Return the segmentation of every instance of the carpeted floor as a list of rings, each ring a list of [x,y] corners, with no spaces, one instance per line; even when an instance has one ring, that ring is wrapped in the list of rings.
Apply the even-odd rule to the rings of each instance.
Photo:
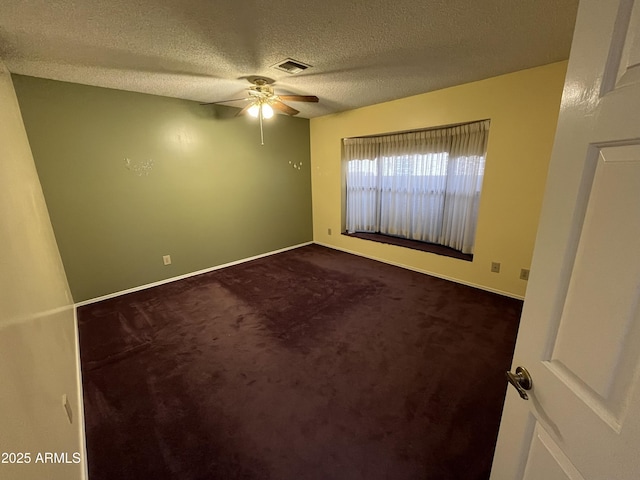
[[[522,302],[315,245],[311,245],[78,309],[90,480],[238,479],[319,480],[435,479],[478,480],[488,478],[506,386],[504,373],[510,365]]]

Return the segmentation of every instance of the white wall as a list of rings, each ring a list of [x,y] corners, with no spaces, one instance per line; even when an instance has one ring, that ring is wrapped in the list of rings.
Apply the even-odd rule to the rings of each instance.
[[[0,445],[0,478],[4,480],[75,480],[83,477],[84,459],[75,320],[73,304],[26,134],[11,78],[4,65],[0,62]],[[81,453],[83,464],[37,463],[39,453],[67,454],[70,462],[75,452]],[[12,459],[7,453],[30,453],[31,464],[3,463]],[[73,423],[69,422],[62,401],[63,393],[68,396],[73,415]]]

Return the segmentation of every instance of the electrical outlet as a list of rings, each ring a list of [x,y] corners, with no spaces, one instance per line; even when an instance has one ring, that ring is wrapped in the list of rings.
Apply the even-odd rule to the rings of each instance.
[[[502,265],[498,262],[492,262],[491,265],[491,272],[495,273],[499,273],[500,271],[500,265]]]
[[[171,264],[171,256],[169,255],[164,255],[163,258],[163,264],[166,266]]]
[[[332,235],[332,229],[330,228],[328,228],[328,235]]]
[[[531,270],[522,268],[520,274],[520,279],[523,280],[527,281],[529,278],[529,273],[530,271]]]

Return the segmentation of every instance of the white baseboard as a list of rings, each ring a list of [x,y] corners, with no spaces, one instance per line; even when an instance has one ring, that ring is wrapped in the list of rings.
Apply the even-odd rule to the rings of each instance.
[[[170,278],[144,285],[102,296],[76,303],[74,307],[78,307],[117,297],[125,294],[132,293],[154,287],[202,274],[239,264],[276,254],[315,243],[322,246],[385,263],[450,281],[472,287],[520,300],[524,300],[523,296],[462,280],[437,273],[396,262],[350,250],[321,242],[315,241],[313,242],[307,242],[239,260]]]
[[[258,255],[219,265],[205,269],[181,275],[144,285],[139,286],[83,301],[75,304],[75,308],[82,306],[113,298],[169,283],[206,273],[246,262],[269,256],[315,243],[310,241]]]
[[[413,271],[461,284],[486,291],[508,297],[520,300],[524,300],[523,296],[518,295],[489,287],[472,283],[426,270],[376,257],[364,254],[321,242],[315,241],[314,243],[329,248],[378,261],[384,263],[396,266]]]
[[[79,329],[78,327],[77,308],[74,307],[75,344],[76,354],[77,390],[77,397],[79,403],[77,407],[78,412],[77,419],[81,444],[81,476],[81,480],[88,480],[88,460],[87,453],[86,430],[84,407],[84,394],[82,380],[82,365],[80,357]]]

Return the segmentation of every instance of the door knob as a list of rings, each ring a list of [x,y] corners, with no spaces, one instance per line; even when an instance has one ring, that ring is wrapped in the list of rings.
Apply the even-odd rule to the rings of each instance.
[[[516,372],[515,374],[509,371],[506,372],[506,376],[510,384],[514,386],[517,390],[521,398],[525,400],[529,398],[525,390],[530,390],[532,387],[532,379],[528,371],[523,367],[516,367]]]

